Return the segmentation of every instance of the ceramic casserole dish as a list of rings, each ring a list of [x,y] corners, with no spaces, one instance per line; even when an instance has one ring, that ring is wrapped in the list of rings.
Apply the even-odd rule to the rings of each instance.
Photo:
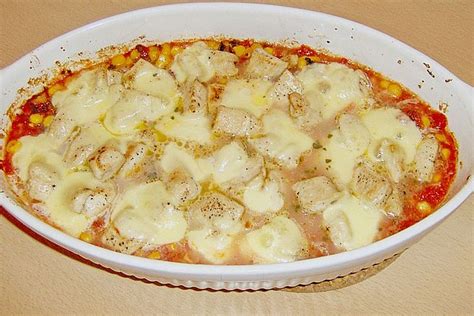
[[[2,128],[8,127],[7,109],[14,101],[23,100],[41,87],[33,78],[53,76],[58,62],[80,67],[73,62],[83,59],[101,60],[107,57],[99,51],[105,47],[149,40],[164,42],[178,39],[203,38],[218,36],[233,38],[251,38],[262,41],[305,44],[317,49],[326,49],[333,53],[362,63],[405,85],[434,107],[442,104],[448,106],[447,115],[451,129],[457,138],[459,149],[458,172],[445,204],[431,215],[401,232],[362,248],[333,255],[289,263],[234,266],[224,266],[176,263],[149,259],[118,253],[83,242],[64,233],[43,222],[24,209],[4,190],[0,194],[1,205],[16,218],[31,229],[51,241],[93,262],[118,272],[161,283],[187,287],[234,290],[283,288],[327,280],[369,267],[405,250],[448,217],[474,191],[473,130],[473,89],[436,62],[408,46],[382,33],[348,20],[320,13],[277,6],[246,4],[203,3],[164,6],[134,11],[109,18],[90,24],[59,37],[34,50],[0,72]],[[18,90],[27,87],[19,97]]]

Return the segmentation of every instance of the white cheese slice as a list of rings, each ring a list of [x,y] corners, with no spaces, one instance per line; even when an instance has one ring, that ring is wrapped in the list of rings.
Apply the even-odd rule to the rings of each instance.
[[[297,78],[302,82],[304,93],[310,103],[312,108],[319,109],[323,119],[327,119],[332,118],[335,114],[351,104],[354,104],[359,106],[364,105],[367,101],[368,95],[368,91],[360,82],[365,79],[363,73],[352,69],[339,63],[333,63],[325,64],[315,63],[305,67],[301,72],[297,74]]]
[[[215,264],[219,264],[223,262],[228,259],[231,254],[231,246],[234,240],[234,236],[224,233],[216,234],[214,230],[210,228],[203,228],[205,229],[189,231],[187,234],[188,243],[191,248],[197,251],[203,255],[205,259]]]
[[[213,154],[208,160],[213,167],[212,173],[214,181],[219,184],[229,181],[240,176],[249,160],[248,156],[244,149],[236,142],[232,142],[229,144],[224,146]]]
[[[221,104],[227,107],[244,110],[259,118],[266,112],[267,112],[271,105],[271,101],[267,94],[268,92],[273,86],[272,82],[261,79],[251,79],[247,80],[235,79],[228,82],[222,95]]]
[[[200,144],[207,144],[211,143],[211,138],[212,134],[210,121],[207,116],[200,113],[187,113],[183,114],[176,113],[164,117],[156,123],[155,128],[167,136],[186,141],[194,141]]]
[[[357,162],[357,158],[365,154],[371,140],[371,135],[359,117],[352,114],[342,114],[339,119],[339,127],[331,131],[323,141],[324,148],[319,151],[318,159],[320,160],[320,165],[325,168],[335,184],[340,188],[344,188],[348,185],[352,178],[354,168]]]
[[[209,57],[209,48],[204,42],[196,42],[185,49],[179,54],[175,58],[170,68],[175,75],[176,78],[181,84],[187,80],[192,81],[197,78],[200,82],[205,82],[211,79],[215,73]]]
[[[158,68],[144,59],[139,59],[130,70],[125,73],[123,77],[126,85],[128,87],[156,97],[162,98],[166,100],[170,103],[175,104],[179,99],[181,95],[179,92],[176,82],[172,75],[166,70]]]
[[[259,214],[273,213],[279,210],[283,207],[284,203],[283,197],[280,192],[278,183],[275,181],[270,179],[265,182],[262,176],[258,176],[248,184],[244,192],[244,204],[252,211]]]
[[[258,229],[248,233],[245,237],[245,242],[242,246],[245,253],[247,247],[253,256],[255,262],[260,263],[278,263],[296,261],[307,246],[307,242],[302,233],[295,222],[283,216],[276,216],[267,224]]]
[[[287,114],[279,110],[274,110],[263,116],[264,136],[259,138],[250,139],[250,143],[262,154],[278,160],[280,163],[289,168],[293,168],[298,165],[300,156],[305,152],[312,149],[313,139],[298,129],[296,125]]]
[[[366,203],[347,193],[335,203],[328,207],[323,213],[323,218],[325,223],[329,229],[330,235],[332,240],[336,246],[349,250],[355,249],[369,244],[373,242],[378,232],[378,226],[383,216],[381,211],[369,203]]]
[[[162,156],[160,162],[160,166],[165,172],[170,173],[178,169],[181,169],[185,171],[196,181],[200,182],[208,178],[212,173],[212,166],[209,161],[202,159],[197,159],[191,154],[174,143],[169,143],[165,148]]]
[[[154,245],[159,245],[171,243],[181,240],[184,236],[187,228],[187,224],[182,211],[177,210],[170,202],[172,198],[166,190],[164,186],[161,182],[154,182],[146,184],[140,184],[127,190],[121,198],[114,209],[112,216],[112,223],[123,237],[139,240]]]
[[[175,105],[163,99],[134,90],[126,90],[123,94],[122,98],[107,111],[104,121],[104,126],[111,132],[120,135],[132,133],[137,127],[141,123],[145,121],[154,121],[163,116],[171,113],[175,110]]]
[[[54,138],[46,134],[41,134],[37,136],[24,136],[19,139],[21,146],[17,152],[13,156],[12,162],[18,175],[22,181],[26,181],[28,177],[28,172],[30,164],[35,161],[38,161],[46,163],[54,168],[57,172],[62,172],[65,168],[62,158],[56,151],[58,144],[56,143]]]
[[[53,223],[61,228],[67,233],[75,237],[79,236],[81,232],[85,231],[95,218],[93,217],[89,217],[82,213],[78,213],[73,210],[73,199],[77,193],[84,189],[97,190],[101,188],[105,188],[105,184],[97,180],[91,172],[76,172],[65,176],[58,184],[56,189],[50,195],[45,202],[47,214]]]
[[[377,161],[377,158],[375,157],[376,147],[380,145],[380,141],[384,139],[389,139],[400,147],[404,153],[404,160],[405,164],[411,163],[414,159],[417,147],[422,139],[421,133],[414,122],[400,110],[395,108],[378,108],[369,111],[362,116],[362,120],[365,125],[371,134],[372,140],[369,147],[369,156],[372,160]]]
[[[52,98],[52,104],[69,118],[73,119],[78,125],[94,121],[106,112],[120,97],[123,86],[116,84],[108,86],[106,69],[101,68],[83,71],[74,79],[68,84],[66,89],[55,93]]]

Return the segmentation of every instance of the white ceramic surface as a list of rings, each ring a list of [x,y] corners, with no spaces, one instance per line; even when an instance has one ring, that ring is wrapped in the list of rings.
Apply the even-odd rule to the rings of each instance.
[[[206,37],[220,35],[237,38],[252,38],[270,41],[295,41],[317,48],[324,48],[369,66],[393,79],[402,83],[435,107],[441,102],[449,104],[448,117],[449,123],[458,140],[462,164],[450,193],[450,200],[441,208],[420,222],[397,234],[359,249],[330,256],[282,264],[242,266],[219,266],[184,264],[146,259],[117,253],[91,245],[69,236],[42,222],[20,207],[3,192],[0,195],[0,203],[15,217],[31,229],[55,243],[96,263],[127,274],[163,283],[188,287],[222,289],[261,289],[278,288],[326,280],[370,266],[404,250],[438,225],[460,205],[474,190],[473,107],[473,88],[463,82],[433,60],[410,47],[384,34],[357,23],[320,13],[290,8],[264,5],[214,3],[174,5],[138,10],[109,18],[87,25],[48,42],[0,71],[1,109],[3,114],[15,99],[18,89],[27,85],[28,79],[51,71],[55,66],[55,61],[69,61],[84,58],[99,58],[95,52],[107,45],[129,43],[143,35],[145,39],[163,41],[181,38]],[[8,123],[4,114],[2,121],[3,128]],[[425,63],[429,65],[432,76],[428,73]]]

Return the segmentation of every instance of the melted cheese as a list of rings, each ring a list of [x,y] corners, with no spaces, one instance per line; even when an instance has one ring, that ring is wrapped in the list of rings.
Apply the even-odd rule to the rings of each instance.
[[[377,160],[374,154],[376,152],[375,148],[379,145],[380,141],[384,139],[389,139],[400,147],[404,153],[404,162],[407,164],[411,163],[414,159],[417,147],[421,141],[422,137],[421,133],[414,122],[405,115],[401,110],[394,108],[381,108],[368,111],[361,119],[369,131],[373,140],[370,145],[369,152],[369,156],[373,161]]]
[[[95,218],[93,217],[89,217],[82,213],[78,213],[73,210],[72,205],[73,198],[80,190],[87,189],[95,190],[100,188],[104,188],[105,184],[95,179],[92,173],[88,172],[76,172],[65,176],[48,198],[45,203],[47,212],[50,219],[57,225],[66,232],[74,236],[79,236],[81,232],[85,231]]]
[[[381,210],[375,208],[372,204],[366,203],[346,193],[343,197],[326,209],[323,213],[323,218],[325,223],[329,229],[331,238],[335,245],[349,250],[358,248],[369,244],[373,242],[378,232],[378,227],[383,215]]]
[[[213,167],[212,174],[215,182],[219,184],[229,181],[240,176],[248,161],[249,161],[249,157],[243,148],[236,142],[233,142],[229,144],[224,146],[212,155],[209,160]]]
[[[279,210],[283,207],[284,202],[283,197],[279,190],[279,186],[277,182],[271,180],[264,182],[263,176],[258,176],[248,184],[244,192],[244,203],[251,211],[262,214],[267,213],[273,213]]]
[[[268,110],[271,105],[270,100],[267,96],[268,91],[273,85],[270,81],[258,79],[252,79],[246,80],[236,79],[228,82],[223,93],[221,104],[227,107],[244,110],[252,114],[258,118],[262,116]]]
[[[266,135],[260,138],[251,139],[250,143],[255,146],[258,151],[278,160],[282,164],[290,168],[296,167],[302,154],[312,148],[313,141],[311,137],[300,131],[288,115],[281,111],[277,110],[273,110],[263,117],[264,133]]]
[[[25,136],[19,139],[21,146],[19,150],[14,155],[12,161],[18,175],[22,181],[26,181],[28,177],[28,172],[30,164],[35,161],[45,162],[59,172],[66,170],[61,156],[56,151],[57,145],[54,138],[51,137],[46,134],[41,134],[37,136]]]
[[[234,240],[233,236],[226,234],[215,234],[213,230],[209,228],[205,228],[200,230],[195,230],[188,232],[187,237],[189,246],[203,255],[205,259],[213,263],[217,264],[222,263],[227,260],[231,254],[231,246]]]
[[[341,131],[337,129],[330,132],[331,136],[324,145],[324,149],[320,150],[318,155],[321,165],[324,166],[336,185],[340,187],[345,187],[351,181],[354,168],[357,162],[357,158],[366,152],[368,144],[368,142],[347,139]],[[358,135],[363,136],[363,134],[359,134]]]
[[[112,222],[122,236],[155,245],[160,245],[179,241],[184,237],[187,227],[187,223],[184,217],[183,212],[176,209],[170,204],[171,198],[161,182],[154,182],[146,184],[140,184],[126,191],[116,206],[112,218]]]
[[[194,141],[200,144],[207,144],[211,143],[211,125],[208,117],[200,113],[187,113],[183,114],[175,113],[173,114],[162,118],[155,126],[155,128],[167,136],[186,141]]]
[[[249,233],[245,237],[245,241],[244,248],[248,248],[253,256],[255,262],[262,263],[269,263],[290,262],[296,260],[307,246],[307,242],[297,225],[291,220],[283,216],[276,216],[267,224],[260,228]]]
[[[169,103],[174,104],[178,101],[181,95],[179,92],[178,87],[172,75],[167,70],[161,69],[148,62],[143,59],[139,59],[135,64],[128,72],[124,74],[124,78],[125,82],[128,87],[153,96],[165,99]]]
[[[70,82],[65,90],[59,91],[54,94],[52,98],[53,105],[67,115],[67,117],[73,119],[78,125],[95,121],[107,111],[120,97],[122,90],[121,85],[113,85],[109,87],[107,83],[107,75],[105,69],[100,68],[86,71],[81,72],[79,76]]]
[[[360,106],[366,103],[368,96],[368,91],[362,88],[360,83],[364,78],[361,72],[355,71],[348,67],[339,63],[321,64],[317,62],[304,68],[296,77],[302,82],[304,93],[310,103],[312,108],[319,109],[321,115],[323,119],[327,119],[332,118],[335,114],[349,105],[354,104]]]
[[[126,90],[119,101],[107,111],[104,121],[104,124],[107,129],[113,133],[119,135],[132,133],[137,127],[141,123],[145,121],[154,121],[161,117],[174,111],[175,107],[174,105],[160,98],[156,97],[133,90]]]
[[[196,42],[185,49],[179,54],[175,58],[170,68],[179,83],[183,83],[187,80],[192,81],[196,79],[202,82],[207,82],[215,75],[215,71],[211,62],[210,49],[204,42]]]
[[[173,143],[170,143],[165,147],[164,152],[160,161],[160,166],[165,172],[170,173],[178,169],[184,170],[198,182],[202,181],[209,177],[212,173],[212,166],[207,160],[197,159],[185,150]]]

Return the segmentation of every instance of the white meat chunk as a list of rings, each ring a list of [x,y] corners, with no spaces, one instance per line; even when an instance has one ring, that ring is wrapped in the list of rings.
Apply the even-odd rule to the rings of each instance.
[[[302,84],[289,70],[285,70],[282,74],[269,92],[269,96],[272,100],[278,104],[287,105],[289,100],[289,95],[293,93],[297,93],[301,94],[303,89]]]
[[[378,152],[376,156],[384,162],[386,168],[390,175],[392,180],[396,183],[398,183],[403,175],[403,160],[404,154],[400,147],[396,144],[387,139],[382,139]]]
[[[289,94],[289,111],[291,116],[295,118],[303,115],[307,112],[309,108],[309,104],[305,98],[299,93],[295,92]]]
[[[108,69],[107,72],[107,84],[110,86],[116,84],[121,84],[122,82],[122,73],[119,71]]]
[[[29,178],[27,182],[27,189],[30,196],[33,199],[41,201],[45,201],[54,190],[59,180],[59,176],[56,171],[46,164],[41,162],[34,162],[30,164],[28,174],[29,174]]]
[[[326,176],[319,176],[297,182],[292,187],[293,191],[295,192],[300,205],[305,211],[312,212],[318,212],[322,211],[335,201],[340,198],[341,194],[336,188],[334,184]]]
[[[113,199],[115,194],[112,190],[100,189],[95,190],[86,188],[79,191],[73,196],[72,201],[72,210],[78,213],[83,214],[89,217],[93,217],[97,216],[101,214],[110,208]]]
[[[179,83],[190,82],[194,81],[196,79],[202,82],[207,82],[216,76],[233,76],[237,74],[238,70],[235,64],[238,60],[237,56],[231,53],[212,50],[203,42],[200,41],[192,44],[179,54],[175,56],[171,69]]]
[[[196,80],[186,88],[186,91],[184,99],[184,112],[193,113],[199,113],[206,114],[207,112],[208,93],[207,89],[203,84]]]
[[[319,111],[312,109],[309,103],[305,97],[301,94],[297,92],[293,92],[289,94],[289,112],[291,116],[295,119],[296,123],[300,128],[305,129],[310,129],[321,122],[322,119]]]
[[[370,141],[370,134],[368,130],[364,125],[358,116],[351,114],[342,114],[339,119],[339,128],[341,132],[344,139],[345,144],[354,151],[361,154],[366,150],[369,145]]]
[[[136,143],[130,145],[125,156],[125,161],[119,171],[119,176],[126,177],[130,177],[135,175],[141,173],[143,166],[147,160],[148,156],[146,155],[148,150],[146,145],[142,143]]]
[[[250,158],[242,169],[242,171],[238,177],[234,178],[232,182],[235,183],[245,183],[251,180],[257,176],[262,170],[264,166],[264,161],[262,156],[258,155],[255,156]]]
[[[392,185],[383,175],[379,174],[369,166],[363,163],[361,163],[355,168],[350,186],[355,196],[365,200],[379,207],[383,207],[383,206],[392,192]]]
[[[168,191],[174,198],[177,202],[178,205],[182,204],[195,198],[198,196],[201,190],[201,186],[191,177],[181,172],[173,172],[167,182]]]
[[[386,201],[384,206],[383,207],[386,214],[392,217],[396,217],[400,215],[401,214],[403,210],[402,203],[398,190],[394,189]]]
[[[215,229],[222,232],[230,233],[237,228],[240,230],[240,224],[239,227],[234,227],[236,223],[241,217],[244,211],[244,207],[235,201],[220,193],[212,192],[204,195],[195,202],[189,207],[191,226],[195,229],[201,229],[210,225]]]
[[[434,169],[435,162],[439,147],[437,140],[431,135],[430,135],[423,138],[417,148],[415,156],[415,169],[417,177],[419,181],[426,182],[431,180]]]
[[[118,150],[114,147],[109,145],[105,145],[100,148],[89,160],[89,165],[95,177],[100,180],[108,180],[121,168],[125,161],[124,155]]]
[[[103,235],[101,240],[103,244],[114,251],[126,254],[132,254],[145,245],[145,243],[139,240],[135,239],[128,238],[121,236],[119,232],[113,225],[109,225],[105,231]]]
[[[49,128],[48,133],[51,136],[55,139],[60,143],[65,142],[74,130],[77,124],[72,118],[66,115],[63,109],[60,109],[54,118]]]
[[[267,78],[273,80],[279,77],[287,67],[288,63],[283,61],[276,57],[271,55],[261,48],[258,48],[253,52],[245,71],[245,75],[251,78]]]
[[[237,75],[238,70],[234,64],[239,60],[237,56],[231,53],[221,51],[217,50],[210,50],[209,55],[210,53],[210,61],[214,68],[216,76],[224,77]]]
[[[252,136],[261,132],[262,126],[260,121],[253,115],[243,110],[229,108],[221,105],[218,109],[217,115],[215,119],[213,127],[214,131],[229,134],[233,136]]]

